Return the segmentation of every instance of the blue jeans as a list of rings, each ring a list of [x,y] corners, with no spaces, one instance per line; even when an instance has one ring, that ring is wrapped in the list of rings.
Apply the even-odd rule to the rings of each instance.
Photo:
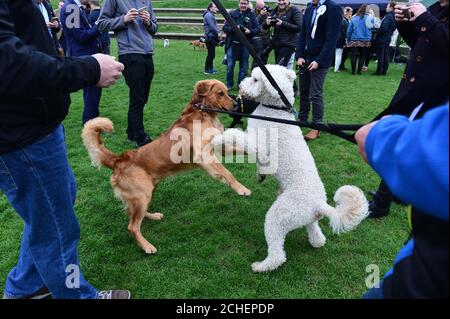
[[[102,89],[95,86],[90,86],[83,89],[84,108],[82,117],[82,121],[83,125],[88,121],[100,116],[99,107],[102,93]]]
[[[234,57],[231,45],[227,52],[227,87],[233,87],[234,83],[234,69],[237,58],[240,60],[239,67],[238,82],[238,86],[246,76],[249,64],[249,52],[246,48],[242,46],[240,57]]]
[[[61,124],[53,132],[34,143],[21,149],[5,154],[0,154],[0,189],[6,196],[9,202],[24,221],[24,230],[22,236],[19,259],[17,265],[11,270],[6,281],[4,294],[11,298],[21,298],[29,296],[45,286],[50,290],[54,298],[96,298],[97,292],[85,279],[79,266],[77,247],[80,236],[80,228],[73,207],[76,197],[76,182],[68,162],[65,142],[64,129]]]

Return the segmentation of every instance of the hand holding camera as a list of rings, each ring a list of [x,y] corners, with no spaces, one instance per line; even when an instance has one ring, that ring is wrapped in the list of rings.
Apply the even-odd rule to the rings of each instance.
[[[397,5],[395,7],[395,16],[396,20],[400,22],[409,21],[413,21],[419,16],[428,10],[420,3],[415,3],[407,6]]]
[[[57,17],[53,17],[50,22],[47,23],[47,27],[57,29],[59,28],[59,19]]]
[[[148,25],[150,24],[150,14],[147,9],[147,7],[143,7],[139,9],[138,10],[139,15],[145,24]]]
[[[140,14],[138,10],[134,8],[131,8],[124,17],[124,22],[126,23],[130,22],[135,21]]]

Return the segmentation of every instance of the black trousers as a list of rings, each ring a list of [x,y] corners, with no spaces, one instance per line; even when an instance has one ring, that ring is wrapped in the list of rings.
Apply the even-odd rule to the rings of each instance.
[[[207,55],[205,62],[205,71],[209,71],[213,69],[213,62],[215,58],[216,53],[215,53],[217,41],[215,38],[207,38],[205,44],[206,42],[207,52],[208,50]]]
[[[152,79],[153,79],[154,73],[153,55],[137,54],[126,54],[119,56],[119,61],[124,64],[125,68],[123,73],[126,83],[129,88],[129,100],[128,123],[127,134],[129,140],[139,142],[144,140],[146,136],[143,122],[144,120],[144,106],[148,101]]]
[[[293,54],[295,53],[295,48],[291,47],[278,47],[274,49],[275,57],[276,64],[287,67]],[[298,87],[296,82],[294,82],[294,92],[297,93],[298,89]]]
[[[271,51],[269,47],[270,43],[270,41],[267,37],[263,37],[259,36],[260,37],[254,37],[253,40],[253,44],[254,48],[258,55],[262,60],[264,64],[267,64],[270,52]],[[251,68],[253,70],[256,66],[257,68],[256,62],[257,61],[253,60]]]
[[[376,53],[377,53],[378,64],[376,72],[379,75],[384,75],[387,73],[389,66],[389,44],[379,43],[377,43]]]
[[[354,74],[356,70],[356,66],[359,55],[358,68],[358,73],[361,73],[362,69],[362,68],[366,63],[367,55],[369,48],[367,47],[352,47],[350,48],[351,62],[352,70],[352,74]]]

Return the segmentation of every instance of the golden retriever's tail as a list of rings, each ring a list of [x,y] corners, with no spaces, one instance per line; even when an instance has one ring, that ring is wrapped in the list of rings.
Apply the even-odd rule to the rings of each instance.
[[[366,197],[360,189],[354,186],[345,185],[339,188],[334,196],[334,200],[336,203],[336,207],[333,207],[325,203],[320,209],[319,212],[322,216],[328,217],[330,221],[330,227],[332,228],[333,232],[337,234],[350,231],[360,224],[368,215],[368,203]]]
[[[99,117],[86,122],[82,131],[82,139],[90,157],[92,166],[99,168],[103,165],[111,169],[113,169],[118,156],[113,153],[105,147],[101,138],[101,133],[105,132],[109,133],[113,131],[113,123],[108,119]]]

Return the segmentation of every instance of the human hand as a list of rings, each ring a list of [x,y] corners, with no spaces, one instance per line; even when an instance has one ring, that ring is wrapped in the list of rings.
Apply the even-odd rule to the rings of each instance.
[[[308,70],[311,71],[313,71],[319,68],[319,66],[318,62],[314,61],[313,62],[312,61],[308,67]]]
[[[108,55],[100,54],[93,55],[99,64],[101,73],[100,74],[100,78],[98,84],[97,82],[97,87],[104,88],[108,87],[116,83],[121,76],[123,69],[124,71],[124,66],[122,63],[116,62],[114,57]]]
[[[138,10],[134,8],[131,8],[124,17],[124,22],[127,23],[133,21],[135,21],[139,14]]]
[[[150,13],[146,10],[142,10],[144,11],[139,12],[139,15],[142,19],[145,24],[148,25],[150,24]]]
[[[252,32],[247,28],[246,27],[244,32],[245,34],[249,34]]]
[[[395,17],[396,21],[401,22],[409,21],[409,19],[405,17],[404,10],[409,9],[407,6],[399,5],[397,5],[394,7],[395,11]]]
[[[56,29],[59,28],[59,22],[55,20],[56,21],[49,22],[47,23],[47,27]]]
[[[276,22],[276,26],[281,26],[283,22],[281,19],[276,19],[277,23]]]
[[[422,3],[418,2],[411,5],[410,4],[409,10],[411,13],[412,18],[409,20],[414,21],[418,17],[427,11],[426,7],[422,4]]]
[[[303,58],[298,58],[297,63],[297,65],[301,67],[302,66],[306,63],[305,59]]]
[[[379,121],[375,121],[366,125],[361,128],[356,132],[355,137],[358,147],[358,151],[362,159],[366,162],[368,162],[366,153],[365,148],[366,140],[371,130],[378,122]]]

